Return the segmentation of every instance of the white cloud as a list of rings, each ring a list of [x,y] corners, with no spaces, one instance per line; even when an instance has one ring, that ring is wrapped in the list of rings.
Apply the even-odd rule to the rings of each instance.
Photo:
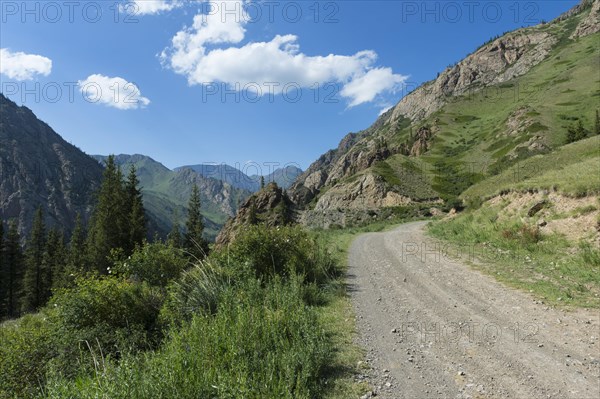
[[[98,74],[89,75],[87,79],[78,81],[78,86],[84,97],[88,102],[99,103],[122,110],[126,110],[142,108],[146,107],[151,101],[147,98],[143,97],[138,87],[134,84],[119,77],[109,77]]]
[[[408,78],[404,76],[393,74],[391,68],[375,68],[354,79],[344,86],[340,93],[342,96],[350,99],[350,107],[364,103],[373,101],[378,94],[384,91],[389,91],[394,92]]]
[[[35,75],[40,75],[47,76],[51,73],[52,67],[52,60],[43,56],[32,54],[28,54],[21,52],[12,52],[6,48],[2,48],[0,51],[0,73],[5,75],[11,79],[20,80],[32,80]]]
[[[406,80],[405,76],[394,74],[390,68],[375,68],[377,54],[371,50],[357,52],[353,55],[341,55],[311,56],[301,53],[297,35],[278,35],[268,42],[251,42],[240,46],[236,46],[245,39],[245,22],[251,19],[246,15],[241,1],[236,8],[233,2],[228,2],[228,10],[238,10],[237,14],[220,12],[209,14],[199,14],[194,17],[192,26],[184,28],[173,37],[171,45],[161,53],[160,58],[163,64],[187,78],[190,85],[207,84],[217,82],[224,83],[234,88],[238,85],[241,89],[250,84],[257,84],[263,88],[273,87],[272,83],[279,84],[274,88],[275,94],[279,94],[286,84],[296,84],[303,88],[315,87],[315,83],[319,84],[334,82],[342,85],[341,96],[348,99],[350,107],[372,101],[382,92],[393,91]],[[263,90],[262,94],[268,94],[269,90]]]
[[[132,0],[120,6],[121,12],[126,12],[130,15],[155,15],[163,12],[167,12],[180,7],[185,3],[181,0]]]
[[[384,106],[380,111],[378,115],[379,116],[383,115],[385,113],[393,107],[393,105],[390,105],[388,104]]]

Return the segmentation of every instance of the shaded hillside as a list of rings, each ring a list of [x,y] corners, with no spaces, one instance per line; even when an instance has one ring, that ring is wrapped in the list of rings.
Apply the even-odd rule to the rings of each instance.
[[[600,94],[598,71],[600,67],[600,1],[585,2],[551,23],[520,29],[489,41],[462,61],[442,72],[436,80],[426,83],[404,98],[394,107],[384,114],[368,130],[346,136],[337,148],[321,156],[291,187],[290,194],[295,203],[314,212],[325,212],[334,209],[371,209],[441,201],[452,202],[473,184],[490,178],[534,155],[549,153],[564,145],[567,129],[580,121],[591,135]]]
[[[173,223],[177,218],[182,226],[187,216],[187,211],[186,207],[194,184],[198,186],[200,190],[202,205],[202,212],[205,218],[207,238],[213,239],[229,216],[234,216],[240,203],[250,195],[248,191],[236,188],[219,180],[205,177],[189,168],[179,168],[173,171],[149,157],[142,155],[126,155],[122,154],[115,157],[116,162],[125,170],[134,165],[136,169],[144,197],[144,205],[151,219],[163,235],[170,231]],[[105,156],[93,156],[99,161],[103,161]]]
[[[84,218],[88,217],[94,201],[94,193],[98,189],[102,176],[102,168],[95,160],[64,140],[49,126],[34,115],[32,111],[25,107],[19,107],[0,93],[0,216],[1,220],[18,219],[21,236],[26,235],[30,229],[35,210],[38,206],[42,206],[47,224],[63,228],[67,234],[72,230],[77,212],[81,213]]]

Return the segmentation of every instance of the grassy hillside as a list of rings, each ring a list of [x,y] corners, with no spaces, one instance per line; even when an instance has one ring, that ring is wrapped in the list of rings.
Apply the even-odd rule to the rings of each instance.
[[[569,196],[580,196],[600,194],[600,136],[595,136],[559,148],[555,151],[545,155],[537,155],[516,164],[497,175],[492,176],[469,188],[461,196],[468,201],[476,198],[488,198],[510,190],[522,191],[533,190],[554,190]]]
[[[520,78],[456,98],[433,115],[418,125],[393,133],[391,126],[379,133],[387,137],[391,145],[399,145],[409,140],[410,134],[421,126],[430,126],[436,132],[430,144],[431,150],[413,160],[419,170],[428,175],[431,186],[444,197],[458,196],[474,183],[483,182],[480,187],[494,187],[502,172],[514,166],[510,173],[524,160],[533,156],[550,152],[565,144],[567,128],[580,120],[588,131],[594,128],[595,111],[599,108],[600,80],[597,72],[600,68],[600,33],[574,41],[563,39],[553,51],[549,58]],[[561,167],[572,163],[572,156],[598,158],[596,140],[573,148],[563,155],[548,159],[549,164],[555,161],[564,162]],[[406,169],[383,168],[376,166],[369,171],[385,177],[387,181],[403,180]],[[568,37],[575,24],[571,21],[539,29],[561,30],[563,38]],[[388,164],[402,162],[403,156],[397,155],[387,160]],[[585,154],[579,154],[579,149],[589,149]],[[590,160],[588,166],[594,166],[594,161]],[[569,170],[576,175],[578,170]],[[594,184],[589,180],[587,186]]]

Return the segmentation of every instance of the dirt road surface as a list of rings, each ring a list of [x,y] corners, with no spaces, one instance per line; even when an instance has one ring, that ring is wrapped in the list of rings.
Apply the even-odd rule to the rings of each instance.
[[[567,311],[549,307],[527,294],[507,287],[467,266],[455,253],[450,257],[424,233],[425,222],[406,224],[390,232],[365,234],[354,240],[349,253],[349,288],[356,313],[359,342],[367,352],[364,374],[356,377],[370,383],[375,390],[364,397],[420,399],[425,398],[515,398],[522,399],[549,398],[566,399],[600,398],[600,322],[598,309]]]

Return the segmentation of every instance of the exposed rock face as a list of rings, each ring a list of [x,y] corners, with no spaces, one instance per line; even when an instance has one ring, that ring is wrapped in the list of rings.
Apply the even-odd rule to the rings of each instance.
[[[292,211],[292,203],[285,192],[274,183],[270,183],[263,189],[253,195],[246,200],[239,209],[236,216],[228,220],[216,239],[216,243],[218,247],[226,245],[234,240],[237,233],[242,230],[246,226],[256,224],[262,224],[271,227],[292,223],[293,218]]]
[[[433,137],[433,133],[430,127],[426,126],[422,126],[417,132],[415,137],[415,141],[410,151],[410,156],[419,156],[423,154],[429,150],[431,143],[431,138]]]
[[[571,37],[572,38],[582,37],[590,35],[596,33],[600,30],[600,0],[596,0],[594,1],[586,1],[582,2],[581,7],[589,6],[589,3],[591,3],[591,9],[589,14],[584,18],[582,20],[575,30]]]
[[[290,188],[290,196],[298,206],[303,207],[314,201],[321,191],[325,191],[317,202],[315,209],[324,210],[333,207],[355,207],[361,204],[368,206],[380,206],[384,203],[401,203],[403,199],[393,198],[392,188],[380,182],[365,180],[368,174],[359,175],[364,170],[396,153],[418,157],[429,151],[437,131],[435,126],[429,130],[422,128],[417,131],[416,140],[403,144],[394,143],[397,147],[378,146],[375,141],[386,135],[392,136],[407,126],[406,121],[412,122],[415,127],[456,97],[470,95],[488,87],[495,87],[525,74],[548,57],[558,42],[570,34],[562,21],[571,18],[577,18],[577,25],[573,35],[578,36],[591,34],[599,30],[600,20],[599,16],[600,0],[585,0],[581,3],[549,24],[521,29],[508,33],[487,43],[457,64],[445,70],[434,80],[424,84],[406,96],[394,107],[379,117],[371,127],[357,134],[350,134],[341,141],[337,149],[329,151],[318,159]],[[532,126],[537,122],[527,115],[528,109],[524,108],[514,113],[507,122],[506,135],[530,134],[544,126]],[[533,152],[547,151],[547,146],[541,136],[536,136],[521,145]],[[358,180],[348,183],[349,178],[358,174]]]
[[[505,134],[509,136],[517,136],[526,132],[528,128],[534,124],[534,120],[528,117],[527,114],[533,111],[529,106],[524,106],[512,112],[506,123],[506,129]]]
[[[201,200],[214,204],[223,213],[230,216],[235,215],[238,204],[236,203],[237,197],[236,190],[230,185],[218,180],[203,177],[191,169],[182,169],[175,173],[170,180],[170,187],[174,187],[173,195],[179,196],[181,201],[188,201],[184,198],[189,198],[192,186],[197,185],[201,195]],[[176,189],[179,187],[184,189]]]
[[[394,192],[390,191],[385,182],[380,178],[371,174],[366,174],[358,177],[355,181],[348,183],[344,183],[337,185],[326,192],[320,197],[315,207],[315,211],[322,211],[328,209],[373,209],[383,207],[406,205],[413,201],[409,198],[401,195]]]
[[[547,33],[530,29],[521,29],[501,37],[482,47],[454,66],[442,72],[436,80],[426,83],[402,99],[394,108],[388,122],[393,122],[402,116],[409,118],[414,121],[422,120],[441,108],[447,102],[449,98],[477,91],[488,85],[499,84],[524,74],[544,59],[558,39]]]
[[[95,160],[64,140],[45,123],[41,121],[27,107],[20,107],[0,94],[0,218],[5,221],[14,218],[18,219],[22,236],[26,235],[30,229],[35,209],[41,205],[48,225],[64,229],[67,234],[72,230],[77,212],[85,218],[90,214],[95,192],[100,186],[103,167]]]

